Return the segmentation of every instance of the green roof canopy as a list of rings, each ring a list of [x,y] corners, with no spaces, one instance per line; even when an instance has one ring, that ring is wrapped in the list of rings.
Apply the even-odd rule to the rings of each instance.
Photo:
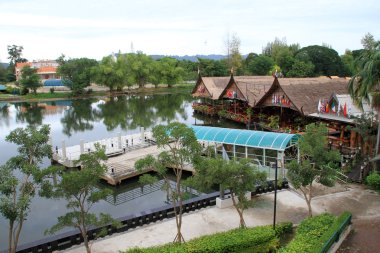
[[[191,127],[194,131],[198,140],[205,141],[214,142],[233,145],[244,146],[261,149],[268,149],[280,151],[283,151],[287,148],[295,144],[301,136],[297,134],[293,134],[270,132],[248,130],[234,129],[214,127],[202,126],[191,126]]]

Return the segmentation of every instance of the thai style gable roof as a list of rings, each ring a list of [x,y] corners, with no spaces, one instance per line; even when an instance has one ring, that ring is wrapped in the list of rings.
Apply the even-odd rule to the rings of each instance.
[[[227,94],[230,88],[234,86],[237,88],[239,93],[241,93],[244,98],[239,100],[247,101],[250,106],[254,107],[256,104],[266,93],[272,86],[275,79],[271,76],[232,76],[232,77],[226,88],[225,88],[220,97],[220,98],[227,97]]]
[[[258,106],[262,105],[263,101],[269,96],[271,96],[274,91],[280,87],[288,98],[294,107],[299,112],[304,115],[309,115],[318,111],[317,107],[318,101],[323,98],[328,99],[332,93],[343,94],[348,94],[347,84],[348,86],[348,80],[344,78],[336,78],[332,79],[327,77],[317,77],[315,78],[277,78],[270,90],[265,95],[257,104]]]
[[[232,77],[199,77],[197,82],[191,94],[195,97],[207,97],[214,100],[218,100],[221,94],[229,82],[231,78]],[[204,85],[205,89],[205,92],[199,92],[198,88],[203,85]]]

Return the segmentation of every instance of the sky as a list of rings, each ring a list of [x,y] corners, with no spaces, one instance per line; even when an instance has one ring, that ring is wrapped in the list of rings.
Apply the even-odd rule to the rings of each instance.
[[[260,53],[265,45],[276,38],[285,39],[288,44],[299,43],[301,47],[312,45],[328,44],[341,55],[348,49],[353,50],[362,48],[360,40],[366,33],[370,33],[380,41],[380,5],[377,0],[274,0],[270,1],[248,0],[57,0],[0,0],[0,62],[8,62],[7,45],[24,46],[23,57],[29,60],[48,59],[57,59],[62,53],[69,58],[89,57],[99,60],[115,51],[125,53],[140,51],[146,54],[179,55],[214,54],[226,54],[225,41],[235,33],[241,40],[240,52],[245,55],[251,52]]]

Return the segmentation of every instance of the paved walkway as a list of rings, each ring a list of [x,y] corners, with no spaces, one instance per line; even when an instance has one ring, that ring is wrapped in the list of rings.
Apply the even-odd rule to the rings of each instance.
[[[109,252],[117,252],[135,247],[146,247],[168,243],[172,242],[176,233],[175,219],[169,219],[141,227],[119,234],[114,235],[99,239],[93,243],[92,250],[93,253]],[[317,197],[312,202],[314,215],[326,211],[338,214],[345,210],[353,212],[354,219],[358,219],[364,215],[366,219],[370,215],[378,215],[380,212],[380,195],[353,185],[346,191]],[[185,240],[189,240],[199,236],[232,229],[238,227],[239,223],[239,218],[237,212],[233,207],[224,209],[219,209],[215,207],[210,207],[184,215],[182,230]],[[303,220],[307,215],[307,207],[303,198],[298,194],[290,190],[283,190],[278,193],[277,210],[277,221],[290,221],[296,224]],[[244,215],[247,226],[255,226],[272,224],[273,220],[273,198],[274,194],[270,193],[254,198],[254,207],[245,211]],[[64,251],[71,253],[85,252],[84,246],[80,245]]]

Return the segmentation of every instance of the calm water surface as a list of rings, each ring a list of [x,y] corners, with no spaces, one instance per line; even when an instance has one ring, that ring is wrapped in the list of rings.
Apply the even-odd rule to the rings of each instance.
[[[194,118],[191,105],[194,100],[188,93],[175,93],[177,94],[154,95],[132,95],[98,99],[67,100],[33,103],[0,103],[0,164],[4,164],[9,158],[17,154],[17,147],[5,141],[5,137],[13,130],[18,127],[23,127],[29,124],[37,126],[43,124],[50,124],[53,146],[61,146],[61,142],[65,139],[67,146],[79,144],[79,140],[91,141],[116,136],[120,131],[123,135],[139,132],[140,125],[146,129],[151,129],[156,125],[177,121],[189,124],[217,124],[206,118]],[[137,179],[133,179],[116,188],[111,188],[115,191],[112,196],[94,206],[94,212],[108,212],[115,218],[157,207],[167,204],[166,192],[160,190],[158,186],[152,188],[148,186],[142,187],[138,184]],[[56,218],[66,212],[65,201],[48,199],[36,197],[32,203],[29,216],[24,226],[20,239],[22,243],[34,241],[44,237],[43,231],[56,223]],[[7,242],[7,222],[0,215],[0,249],[6,248]],[[109,187],[103,183],[100,183],[98,187]],[[50,165],[50,161],[45,160],[44,166]],[[225,122],[221,125],[226,126]]]

